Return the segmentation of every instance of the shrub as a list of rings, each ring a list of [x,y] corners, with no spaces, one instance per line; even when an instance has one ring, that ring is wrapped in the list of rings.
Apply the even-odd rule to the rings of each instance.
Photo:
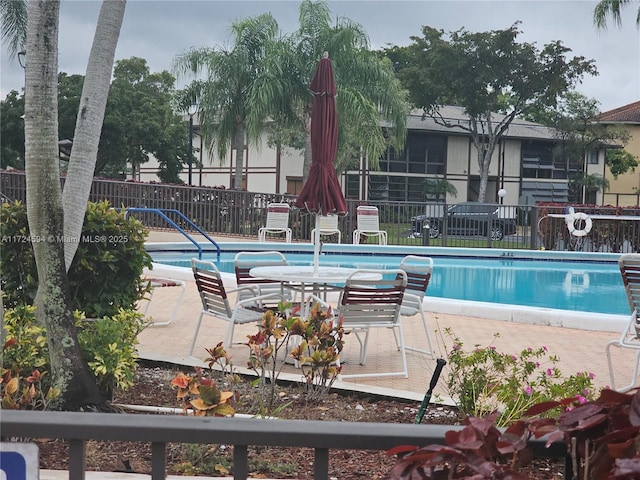
[[[210,356],[207,360],[209,369],[195,367],[195,375],[187,375],[182,372],[172,379],[171,386],[177,389],[177,399],[182,403],[184,412],[190,411],[196,416],[226,416],[235,414],[235,410],[231,404],[234,399],[234,391],[221,391],[212,377],[214,363],[222,367],[222,372],[228,376],[233,376],[230,358],[220,342],[214,349],[206,349]]]
[[[85,312],[88,317],[97,318],[116,315],[120,308],[133,309],[135,305],[149,290],[149,284],[140,278],[144,267],[151,267],[151,258],[143,248],[147,233],[142,223],[131,217],[125,219],[124,214],[110,207],[107,201],[95,203],[88,203],[78,249],[68,273],[71,296],[71,308]],[[25,205],[19,202],[12,205],[5,203],[0,207],[0,262],[2,299],[6,308],[32,304],[36,294],[38,283],[36,266],[30,239]]]
[[[593,398],[592,374],[582,371],[565,379],[556,364],[558,358],[548,353],[547,347],[527,348],[516,354],[499,353],[493,345],[482,347],[478,345],[470,352],[464,351],[462,342],[447,329],[446,333],[453,338],[453,346],[448,356],[448,362],[450,367],[447,382],[449,393],[463,414],[478,417],[484,416],[493,411],[498,411],[497,425],[505,426],[520,418],[527,409],[536,403],[580,395],[583,400]],[[496,332],[494,339],[498,337]]]
[[[134,310],[128,310],[120,309],[118,313],[110,317],[106,316],[95,320],[87,320],[81,316],[77,322],[79,344],[90,368],[96,378],[101,391],[110,399],[114,388],[125,390],[132,386],[138,359],[138,353],[135,347],[138,343],[137,336],[148,324],[143,314]]]
[[[112,317],[104,317],[96,321],[87,321],[80,312],[75,312],[79,345],[98,384],[106,395],[110,394],[113,388],[126,389],[132,386],[138,357],[135,347],[138,334],[147,324],[143,315],[135,310],[122,310]],[[5,311],[3,331],[4,346],[0,360],[2,376],[10,372],[10,376],[16,378],[33,377],[36,370],[40,373],[38,379],[42,391],[48,391],[50,387],[50,369],[48,347],[46,337],[46,329],[37,322],[34,306],[21,306]]]
[[[525,412],[526,417],[517,421],[504,430],[500,430],[494,425],[499,413],[493,412],[485,418],[467,417],[464,428],[446,432],[444,445],[431,445],[424,447],[402,446],[391,449],[386,453],[400,456],[387,478],[391,480],[418,479],[495,479],[514,480],[527,478],[518,472],[520,466],[527,465],[534,456],[528,447],[529,439],[547,437],[547,446],[562,440],[571,459],[566,477],[576,479],[625,479],[640,478],[640,390],[628,395],[605,389],[596,400],[584,402],[578,397],[536,404]],[[550,417],[545,415],[558,410],[562,411],[559,415]]]
[[[329,390],[339,374],[341,367],[337,366],[338,357],[343,347],[343,326],[326,320],[332,316],[331,311],[323,312],[317,304],[311,307],[307,319],[302,319],[298,314],[302,309],[298,306],[292,309],[290,304],[280,302],[277,312],[269,310],[263,316],[258,333],[249,337],[248,345],[250,350],[248,367],[257,374],[256,384],[260,387],[260,400],[262,413],[268,415],[273,414],[273,407],[276,397],[277,380],[284,364],[284,358],[279,358],[280,352],[286,349],[287,345],[295,339],[296,345],[288,355],[299,363],[305,379],[305,390],[308,400],[318,400]]]

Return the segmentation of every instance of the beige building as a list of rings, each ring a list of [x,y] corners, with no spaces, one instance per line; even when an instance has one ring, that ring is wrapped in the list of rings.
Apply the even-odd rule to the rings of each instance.
[[[419,202],[425,200],[424,183],[429,179],[445,179],[457,189],[457,195],[440,199],[450,203],[477,201],[480,180],[477,151],[468,132],[462,128],[441,126],[429,117],[423,118],[421,110],[409,113],[407,121],[408,128],[406,145],[402,152],[389,151],[379,162],[379,170],[371,169],[367,158],[361,158],[359,168],[342,173],[340,179],[345,197],[358,200]],[[500,202],[498,191],[504,190],[505,195],[502,201],[506,204],[518,204],[523,197],[532,197],[539,202],[567,202],[569,198],[569,180],[573,167],[553,157],[553,147],[558,141],[554,130],[536,123],[515,119],[495,149],[490,167],[486,202]],[[278,149],[269,146],[265,135],[258,149],[252,146],[245,148],[243,179],[243,188],[253,192],[272,194],[298,194],[302,186],[303,152],[287,148]],[[210,156],[206,145],[202,145],[196,121],[194,140],[194,155],[200,159],[202,166],[193,165],[191,179],[193,185],[231,187],[235,173],[235,160],[233,150],[223,160]],[[462,107],[446,106],[439,111],[449,124],[465,125],[469,120]],[[604,150],[591,152],[586,172],[604,175]],[[140,181],[157,181],[158,164],[152,160],[141,167],[137,176]],[[596,204],[602,204],[602,193],[598,192],[595,198]],[[180,176],[188,184],[188,173],[185,168]],[[499,114],[494,114],[494,123],[503,117]]]
[[[631,137],[627,145],[624,146],[625,150],[636,157],[636,159],[640,159],[640,101],[602,113],[598,118],[598,122],[607,125],[609,125],[613,128],[619,127],[627,129],[630,133]],[[606,177],[610,183],[609,189],[605,192],[604,199],[604,205],[625,206],[640,206],[640,168],[636,168],[635,170],[618,176],[618,178],[614,178],[607,167],[606,169]]]

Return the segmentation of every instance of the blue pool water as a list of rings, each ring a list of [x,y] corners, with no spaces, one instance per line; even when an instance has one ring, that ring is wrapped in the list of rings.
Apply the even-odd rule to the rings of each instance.
[[[544,252],[529,252],[526,259],[500,258],[495,250],[488,253],[489,257],[481,257],[478,250],[474,251],[474,256],[456,256],[441,254],[446,250],[449,254],[453,249],[426,248],[419,252],[409,251],[405,248],[400,251],[397,246],[394,252],[386,254],[374,253],[369,249],[368,254],[358,251],[327,252],[320,256],[320,265],[356,268],[397,268],[403,256],[410,253],[430,255],[434,262],[434,270],[427,293],[427,297],[465,300],[606,314],[629,315],[629,308],[615,257],[592,257],[597,261],[569,261],[564,259],[546,258],[553,254],[537,255]],[[189,267],[193,252],[170,251],[166,252],[149,251],[155,262],[177,266]],[[203,258],[213,260],[221,271],[234,273],[233,259],[237,251],[226,251],[224,247],[219,261],[214,253],[205,252]],[[312,254],[308,252],[283,251],[289,263],[296,265],[312,265]]]

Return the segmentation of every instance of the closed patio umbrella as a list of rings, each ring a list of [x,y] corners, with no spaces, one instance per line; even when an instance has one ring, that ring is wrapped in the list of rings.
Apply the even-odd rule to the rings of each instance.
[[[316,273],[319,261],[319,243],[320,233],[319,216],[331,214],[344,215],[347,211],[346,203],[335,172],[334,163],[337,151],[338,135],[338,123],[335,100],[336,90],[332,63],[326,52],[318,66],[314,77],[310,84],[310,90],[313,95],[313,101],[311,119],[311,140],[312,162],[308,178],[294,205],[304,212],[316,214],[316,223],[314,243],[314,273]]]

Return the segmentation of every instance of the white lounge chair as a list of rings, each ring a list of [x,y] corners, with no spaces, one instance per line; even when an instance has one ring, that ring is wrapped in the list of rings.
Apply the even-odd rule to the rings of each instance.
[[[357,209],[357,227],[353,234],[353,244],[359,244],[362,236],[367,237],[377,237],[380,245],[387,245],[387,232],[380,229],[379,224],[379,217],[378,208],[373,206],[359,206]]]
[[[287,203],[270,203],[267,208],[267,217],[265,226],[260,228],[258,232],[258,237],[260,242],[265,242],[267,233],[272,234],[280,234],[284,233],[286,242],[289,243],[292,241],[292,230],[288,227],[290,207]]]
[[[328,215],[326,216],[319,216],[319,233],[320,237],[325,236],[337,235],[337,243],[341,244],[341,232],[338,226],[338,215]],[[316,229],[314,227],[311,232],[311,238],[312,242],[314,242]]]
[[[627,391],[634,387],[637,380],[640,362],[640,254],[622,254],[619,259],[619,266],[629,305],[631,312],[629,320],[619,338],[608,343],[606,347],[606,353],[612,389],[616,390],[612,358],[611,355],[611,347],[628,348],[636,351],[633,372],[629,383],[623,387],[616,389],[619,391]]]

